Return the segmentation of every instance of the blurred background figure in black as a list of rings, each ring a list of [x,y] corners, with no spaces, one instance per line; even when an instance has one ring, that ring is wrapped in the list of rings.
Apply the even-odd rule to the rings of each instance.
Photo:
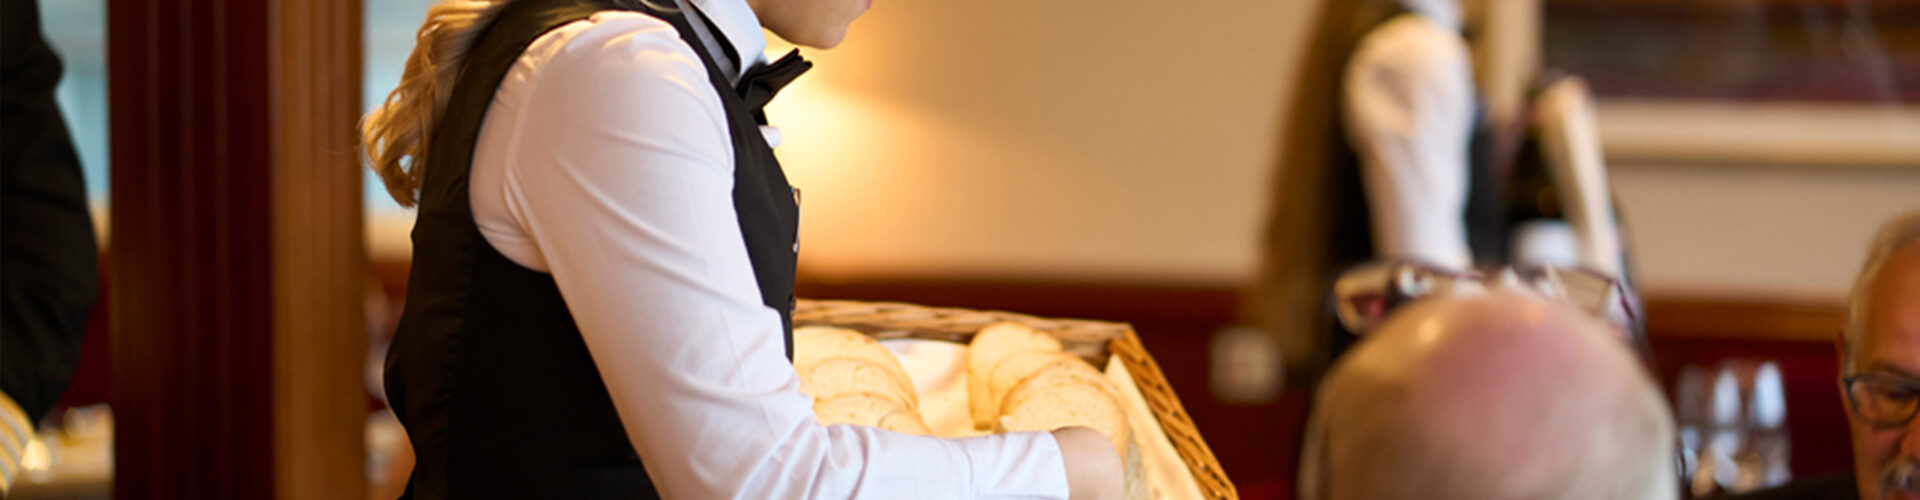
[[[1549,75],[1540,69],[1540,3],[1535,0],[1356,0],[1325,3],[1298,69],[1280,146],[1259,281],[1244,308],[1250,321],[1274,333],[1292,382],[1310,388],[1320,372],[1353,338],[1333,323],[1329,298],[1335,277],[1354,266],[1375,261],[1408,262],[1453,271],[1514,265],[1580,268],[1620,283],[1629,303],[1637,303],[1595,123],[1592,97],[1582,79]],[[1628,327],[1638,338],[1638,324]]]
[[[79,162],[65,122],[55,102],[54,91],[62,72],[61,62],[42,36],[38,9],[34,0],[0,0],[0,234],[0,364],[0,496],[12,482],[35,424],[59,401],[78,364],[86,318],[97,297],[97,249]]]

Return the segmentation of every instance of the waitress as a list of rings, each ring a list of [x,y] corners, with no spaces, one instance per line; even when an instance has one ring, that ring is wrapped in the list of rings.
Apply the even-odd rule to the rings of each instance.
[[[869,0],[443,0],[430,9],[398,88],[363,123],[365,150],[398,203],[419,207],[406,308],[387,360],[386,393],[418,456],[407,496],[418,498],[1119,498],[1120,460],[1103,436],[1084,428],[957,439],[904,435],[869,427],[818,424],[789,361],[798,200],[774,156],[761,105],[809,65],[794,54],[768,65],[762,27],[803,46],[835,47]]]
[[[1629,277],[1588,96],[1578,79],[1556,79],[1532,95],[1538,77],[1538,0],[1330,0],[1323,3],[1320,18],[1297,72],[1272,192],[1261,279],[1243,307],[1251,321],[1275,332],[1290,378],[1308,387],[1351,337],[1333,323],[1329,293],[1339,273],[1369,261],[1403,261],[1450,271],[1515,264],[1581,267],[1623,281]],[[1572,232],[1528,231],[1529,225],[1513,225],[1536,215],[1541,198],[1558,199]],[[1516,166],[1522,137],[1539,140],[1540,149],[1524,159],[1529,166],[1549,168],[1544,176]],[[1517,188],[1542,176],[1550,198]],[[1477,41],[1466,38],[1467,31],[1480,32]]]

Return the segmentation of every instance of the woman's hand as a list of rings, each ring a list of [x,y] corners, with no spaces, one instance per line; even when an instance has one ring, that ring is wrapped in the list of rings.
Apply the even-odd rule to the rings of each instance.
[[[1103,435],[1089,428],[1076,426],[1058,429],[1051,432],[1060,447],[1068,482],[1071,500],[1120,500],[1125,492],[1123,467],[1121,459],[1109,440]]]

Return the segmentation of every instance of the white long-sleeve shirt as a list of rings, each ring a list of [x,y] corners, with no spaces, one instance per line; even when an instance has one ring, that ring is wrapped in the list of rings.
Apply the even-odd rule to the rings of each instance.
[[[1410,2],[1407,6],[1417,12],[1392,19],[1361,39],[1345,70],[1342,123],[1361,164],[1362,178],[1370,209],[1376,256],[1382,259],[1412,259],[1457,269],[1467,269],[1473,264],[1464,217],[1470,185],[1469,154],[1475,98],[1469,49],[1457,32],[1458,15],[1450,2]]]
[[[1059,446],[1049,433],[1016,433],[960,439],[914,436],[849,425],[820,426],[787,358],[778,313],[762,303],[732,203],[734,154],[723,109],[702,62],[670,24],[637,12],[604,12],[544,34],[523,53],[499,87],[481,129],[468,185],[474,216],[485,240],[517,264],[552,275],[600,372],[625,429],[660,493],[669,498],[1067,498],[1068,489]],[[753,13],[742,0],[692,0],[751,66],[763,60],[765,41]]]

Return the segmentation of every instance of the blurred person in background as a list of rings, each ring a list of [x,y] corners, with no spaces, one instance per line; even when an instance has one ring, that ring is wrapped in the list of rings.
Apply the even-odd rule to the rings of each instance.
[[[1577,78],[1543,79],[1539,66],[1540,12],[1537,0],[1343,0],[1324,2],[1289,101],[1270,208],[1261,278],[1243,306],[1249,321],[1275,334],[1289,380],[1307,388],[1352,338],[1331,322],[1328,295],[1335,277],[1352,266],[1370,261],[1405,261],[1456,271],[1515,264],[1577,266],[1625,283],[1629,279],[1587,87]],[[1532,224],[1539,219],[1566,219],[1563,224]]]
[[[86,319],[97,298],[97,248],[78,157],[53,93],[62,73],[62,64],[42,35],[37,4],[32,0],[0,0],[0,290],[0,424],[0,497],[6,496],[36,423],[52,409],[65,390],[78,366]]]
[[[1678,498],[1674,423],[1663,396],[1634,353],[1612,327],[1590,315],[1564,305],[1506,291],[1474,297],[1439,297],[1411,303],[1393,314],[1332,366],[1318,393],[1299,475],[1302,500],[1519,500],[1578,499],[1656,500]]]
[[[1840,387],[1849,418],[1855,469],[1851,477],[1843,476],[1807,479],[1776,488],[1736,497],[1745,500],[1790,499],[1849,500],[1920,500],[1920,420],[1914,417],[1920,410],[1920,211],[1897,217],[1882,228],[1872,244],[1867,259],[1851,293],[1847,325],[1838,343],[1841,370]]]

